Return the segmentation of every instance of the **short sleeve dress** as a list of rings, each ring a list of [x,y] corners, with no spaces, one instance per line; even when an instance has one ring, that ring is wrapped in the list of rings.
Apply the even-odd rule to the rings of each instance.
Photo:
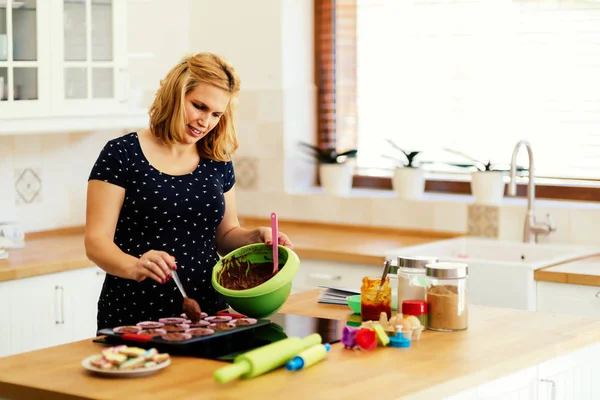
[[[203,311],[212,314],[227,306],[221,295],[212,288],[211,279],[212,268],[219,259],[216,246],[216,230],[224,216],[225,208],[224,194],[232,188],[235,182],[233,163],[202,158],[194,171],[186,175],[174,176],[163,173],[152,167],[142,152],[137,133],[133,132],[109,141],[102,150],[89,176],[89,180],[100,180],[125,188],[125,197],[116,228],[114,242],[125,253],[138,257],[150,250],[161,250],[175,256],[178,268],[177,272],[188,295],[198,301]],[[134,324],[143,321],[155,321],[160,318],[180,316],[183,299],[172,279],[163,285],[151,279],[138,282],[107,274],[102,289],[98,303],[97,325],[98,329]]]

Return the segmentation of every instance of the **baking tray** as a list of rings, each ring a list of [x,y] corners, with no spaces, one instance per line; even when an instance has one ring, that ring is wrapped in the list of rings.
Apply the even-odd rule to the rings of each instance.
[[[254,334],[258,330],[264,331],[264,328],[273,328],[279,331],[270,320],[258,320],[256,324],[239,326],[231,330],[223,331],[217,331],[216,329],[214,334],[206,336],[196,337],[187,340],[177,341],[171,341],[163,340],[160,336],[152,337],[147,335],[130,333],[119,333],[115,332],[111,329],[102,329],[97,332],[97,336],[103,336],[93,341],[110,345],[126,344],[127,345],[145,348],[155,348],[160,352],[167,352],[171,354],[187,355],[205,358],[219,358],[224,355],[234,353],[244,349],[254,347],[260,344],[263,341]]]

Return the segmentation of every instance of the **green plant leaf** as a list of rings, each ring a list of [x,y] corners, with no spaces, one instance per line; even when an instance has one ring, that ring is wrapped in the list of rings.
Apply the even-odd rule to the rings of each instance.
[[[355,158],[357,155],[357,150],[355,149],[353,150],[349,150],[345,152],[343,152],[338,154],[338,157],[345,156],[349,158]]]

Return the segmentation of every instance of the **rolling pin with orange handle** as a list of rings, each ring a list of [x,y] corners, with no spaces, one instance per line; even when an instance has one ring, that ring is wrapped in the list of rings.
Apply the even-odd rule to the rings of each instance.
[[[284,365],[301,352],[322,342],[322,337],[315,333],[304,338],[294,337],[286,338],[240,355],[236,357],[233,364],[218,369],[214,374],[214,379],[220,383],[226,383],[238,378],[247,379],[255,377],[280,367]]]

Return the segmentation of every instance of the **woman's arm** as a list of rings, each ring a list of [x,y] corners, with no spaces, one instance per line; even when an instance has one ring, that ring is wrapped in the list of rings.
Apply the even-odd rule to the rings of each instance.
[[[170,275],[170,269],[175,267],[174,259],[165,252],[151,251],[146,253],[139,259],[123,252],[114,242],[115,230],[125,195],[125,188],[98,180],[91,180],[88,182],[85,239],[86,256],[94,263],[109,274],[123,278],[141,281],[148,277],[160,283],[166,282]]]
[[[271,228],[261,227],[251,230],[240,227],[237,213],[237,209],[235,195],[235,189],[233,186],[229,191],[224,194],[225,202],[225,214],[216,232],[217,244],[217,251],[222,256],[242,246],[254,243],[261,243],[272,244],[271,232]],[[292,243],[284,233],[279,232],[278,244],[292,248]]]

